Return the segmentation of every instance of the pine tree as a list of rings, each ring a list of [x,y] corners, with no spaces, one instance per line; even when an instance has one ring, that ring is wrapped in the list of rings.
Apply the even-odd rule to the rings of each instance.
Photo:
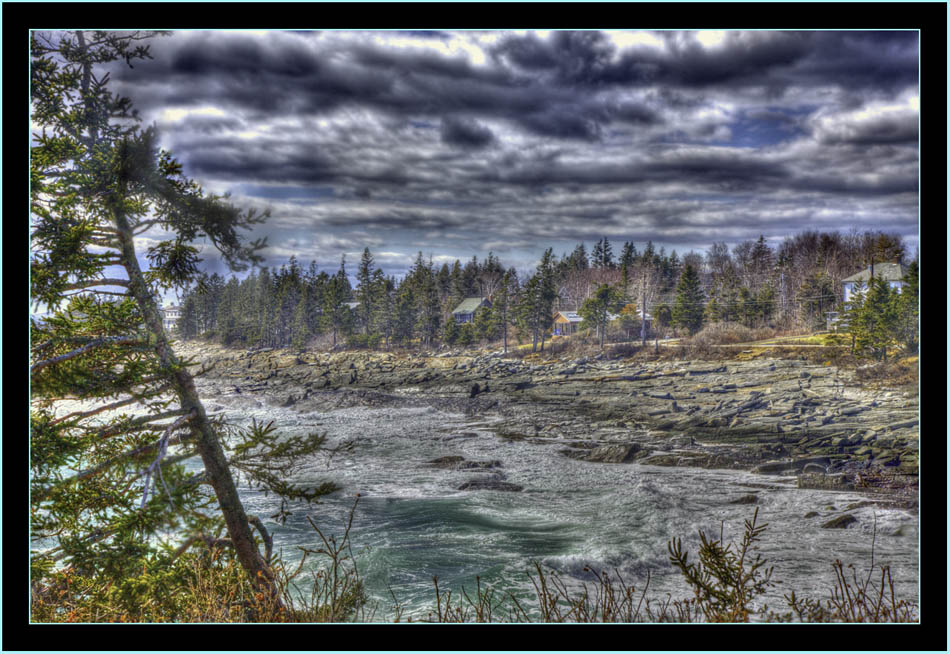
[[[394,317],[393,322],[393,336],[394,340],[407,346],[411,343],[414,335],[417,313],[417,302],[412,286],[407,277],[399,286],[396,292]]]
[[[194,295],[188,295],[183,303],[181,315],[178,322],[178,329],[179,333],[183,339],[191,339],[196,337],[198,333],[198,324],[197,303]]]
[[[377,268],[373,275],[374,298],[373,309],[373,323],[378,327],[385,342],[385,348],[389,348],[393,333],[395,312],[395,291],[396,285],[394,279],[383,274],[382,270]]]
[[[601,269],[614,268],[612,249],[608,239],[605,236],[596,243],[591,256],[591,263],[593,267]]]
[[[476,339],[490,341],[494,339],[497,335],[491,307],[482,306],[476,309],[473,320],[473,326]]]
[[[554,319],[554,305],[558,298],[553,249],[549,247],[543,254],[538,267],[538,273],[540,280],[538,309],[540,313],[538,317],[538,324],[541,340],[541,348],[543,352],[547,332],[551,329]]]
[[[351,288],[345,272],[345,255],[341,260],[341,265],[338,273],[328,280],[323,295],[322,318],[324,327],[332,333],[332,347],[336,346],[341,332],[345,335],[349,329],[352,313],[346,305],[351,295]]]
[[[522,289],[518,303],[515,309],[517,323],[521,331],[532,334],[532,352],[536,352],[543,322],[542,283],[540,275],[536,274],[529,278]]]
[[[359,304],[359,311],[358,322],[364,334],[370,334],[372,330],[373,284],[373,269],[374,261],[368,246],[363,253],[358,270],[357,277],[358,284],[356,293],[356,297]]]
[[[619,261],[620,267],[620,286],[619,290],[624,298],[628,298],[632,269],[635,259],[635,248],[631,242],[625,242],[621,254]]]
[[[896,338],[908,353],[916,353],[919,345],[919,262],[915,260],[909,264],[903,280],[904,285],[894,299],[897,320],[896,331]]]
[[[275,345],[275,300],[273,279],[268,268],[265,267],[259,272],[256,303],[257,307],[257,330],[256,341],[261,348]]]
[[[623,303],[623,297],[617,289],[607,284],[602,284],[589,299],[585,301],[578,313],[584,319],[581,327],[586,328],[592,327],[596,329],[599,335],[600,347],[604,348],[606,333],[611,314],[620,310]]]
[[[501,332],[504,343],[504,352],[507,353],[508,343],[508,327],[511,321],[511,310],[512,298],[516,290],[517,274],[513,268],[506,271],[496,292],[491,309],[491,318],[493,325],[493,331],[496,335]]]
[[[747,287],[744,286],[739,289],[739,297],[738,301],[740,320],[746,327],[752,327],[756,318],[757,312],[757,307],[753,296],[751,292]]]
[[[300,350],[304,349],[311,334],[308,327],[307,310],[309,303],[309,291],[305,285],[301,292],[301,296],[295,309],[294,315],[294,319],[291,331],[291,343],[295,349]]]
[[[887,360],[887,347],[894,341],[898,331],[899,322],[898,304],[896,300],[896,291],[890,288],[887,282],[878,277],[871,279],[866,288],[856,294],[848,311],[849,331],[853,337],[855,355],[870,356],[878,360]]]
[[[702,325],[704,306],[704,299],[697,272],[691,265],[687,264],[684,269],[676,289],[676,298],[671,313],[671,324],[675,327],[684,327],[692,334],[698,331]]]
[[[568,259],[570,269],[576,271],[585,270],[589,268],[589,262],[584,243],[579,243]]]
[[[422,339],[422,345],[432,347],[441,325],[441,306],[439,302],[438,291],[435,278],[430,268],[425,268],[417,279],[418,285],[417,301],[418,300],[417,326]]]
[[[283,452],[296,446],[297,454],[315,451],[321,440],[292,438],[276,450],[270,429],[237,430],[227,449],[198,396],[189,363],[177,357],[164,330],[156,296],[163,290],[186,287],[197,279],[197,249],[189,243],[206,236],[233,269],[240,270],[260,259],[256,252],[264,242],[244,243],[237,232],[264,219],[204,194],[167,152],[156,152],[154,130],[138,128],[129,100],[113,95],[97,64],[150,57],[143,33],[31,33],[31,119],[37,130],[31,150],[31,300],[49,311],[44,319],[31,318],[31,390],[30,466],[31,538],[38,549],[30,559],[34,584],[53,574],[57,561],[81,570],[85,578],[111,582],[122,596],[133,596],[150,569],[168,570],[190,546],[226,528],[233,553],[254,584],[276,596],[272,570],[254,540],[252,525],[267,539],[264,523],[245,512],[231,470],[240,470],[249,482],[291,497],[311,499],[319,494],[278,481],[295,465]],[[148,269],[141,269],[133,238],[153,226],[161,226],[171,237],[147,249]],[[62,398],[82,399],[87,407],[66,413]],[[204,465],[200,473],[189,472],[180,463],[198,456]],[[269,457],[263,465],[251,463],[256,450]],[[120,266],[124,276],[106,275],[107,266]]]

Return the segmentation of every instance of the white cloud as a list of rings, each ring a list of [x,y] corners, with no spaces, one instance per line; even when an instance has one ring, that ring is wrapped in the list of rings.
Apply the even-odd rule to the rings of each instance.
[[[650,48],[660,50],[665,50],[666,45],[663,39],[653,33],[644,31],[610,31],[603,32],[607,37],[618,49],[617,58],[622,55],[622,50],[630,48]]]
[[[707,49],[715,49],[719,48],[725,44],[727,37],[727,32],[720,30],[703,30],[696,33],[696,39]]]
[[[166,108],[161,112],[159,121],[173,123],[182,121],[189,116],[205,116],[224,117],[228,113],[217,107],[208,105],[197,107],[170,107]]]
[[[815,138],[820,142],[897,142],[905,140],[911,140],[916,137],[919,112],[917,96],[911,96],[894,102],[871,102],[856,110],[848,111],[840,111],[830,108],[823,109],[816,113],[810,122]]]

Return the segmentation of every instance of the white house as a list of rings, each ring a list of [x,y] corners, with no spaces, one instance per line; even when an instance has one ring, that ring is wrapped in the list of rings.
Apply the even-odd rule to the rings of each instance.
[[[170,331],[175,328],[181,315],[182,307],[175,305],[165,306],[161,311],[162,313],[162,321],[163,327],[166,331]]]
[[[900,292],[905,283],[903,279],[906,273],[906,266],[894,263],[875,263],[873,267],[873,277],[888,282],[890,287]],[[843,302],[846,307],[850,300],[854,299],[856,295],[861,294],[866,290],[872,275],[872,266],[843,280]]]
[[[872,266],[868,268],[842,280],[843,290],[843,305],[846,310],[850,302],[865,292],[872,277]],[[906,284],[903,280],[907,269],[905,265],[894,263],[875,263],[873,267],[873,277],[887,282],[890,287],[900,293],[902,288]],[[836,331],[840,328],[844,328],[847,324],[838,311],[829,311],[825,313],[827,329]]]

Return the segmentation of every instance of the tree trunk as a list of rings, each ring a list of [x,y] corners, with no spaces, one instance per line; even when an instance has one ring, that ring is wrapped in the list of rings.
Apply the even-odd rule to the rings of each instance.
[[[181,408],[194,414],[190,424],[196,438],[196,445],[203,460],[207,476],[215,492],[240,563],[253,582],[269,591],[272,596],[277,597],[277,590],[272,573],[261,557],[253,538],[245,511],[238,495],[224,452],[197,393],[192,376],[180,362],[169,344],[163,327],[161,313],[140,269],[135,251],[132,230],[127,218],[121,210],[113,209],[113,217],[121,250],[120,258],[129,278],[129,291],[136,300],[151,337],[155,339],[155,346],[162,368],[167,372],[171,386],[178,396]],[[92,62],[87,59],[83,64],[82,94],[87,95],[92,77]],[[76,31],[80,51],[85,55],[87,47],[83,31]],[[99,141],[98,130],[93,126],[90,135],[93,145]]]
[[[163,328],[159,310],[139,267],[135,252],[131,228],[125,216],[117,211],[115,219],[124,267],[129,277],[130,290],[136,301],[152,338],[156,340],[155,349],[183,410],[195,412],[191,424],[197,447],[203,461],[208,480],[214,490],[232,542],[241,565],[254,583],[267,589],[276,597],[277,591],[271,570],[264,563],[253,537],[245,510],[238,494],[224,451],[196,390],[193,377],[181,363],[169,344]]]
[[[505,323],[503,328],[504,336],[504,353],[507,354],[508,348],[508,344],[507,335],[508,331],[507,318],[506,312],[504,318]]]

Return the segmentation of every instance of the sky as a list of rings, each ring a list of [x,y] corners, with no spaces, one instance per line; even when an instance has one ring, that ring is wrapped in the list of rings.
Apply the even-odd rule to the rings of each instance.
[[[648,241],[680,254],[765,237],[773,247],[799,230],[880,230],[902,234],[912,254],[918,245],[918,32],[633,31],[291,32],[176,32],[151,42],[153,59],[112,67],[112,91],[130,97],[146,125],[156,125],[161,143],[208,192],[229,193],[235,205],[271,210],[271,219],[246,236],[268,238],[267,265],[280,266],[292,256],[332,273],[345,253],[351,275],[365,246],[386,273],[401,276],[420,252],[437,264],[495,253],[504,265],[527,271],[548,246],[558,255],[607,237],[618,255],[624,240],[641,247]],[[203,253],[209,270],[224,271],[208,247]],[[159,231],[140,236],[140,251],[162,237]]]

